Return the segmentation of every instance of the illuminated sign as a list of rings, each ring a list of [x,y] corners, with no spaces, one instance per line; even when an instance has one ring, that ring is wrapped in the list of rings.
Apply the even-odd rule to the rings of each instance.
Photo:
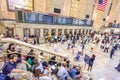
[[[20,8],[28,10],[33,10],[33,0],[7,0],[8,8],[10,10],[15,10],[15,8]]]

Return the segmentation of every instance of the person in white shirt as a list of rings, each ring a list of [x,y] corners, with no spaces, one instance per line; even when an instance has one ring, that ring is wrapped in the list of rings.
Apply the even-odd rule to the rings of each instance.
[[[38,54],[38,63],[40,63],[44,57],[43,54],[43,52],[41,52],[39,56]]]
[[[105,45],[104,52],[107,52],[107,54],[110,46],[110,45],[111,44],[107,43]]]
[[[55,36],[55,42],[57,42],[57,40],[58,36],[56,34]]]
[[[69,38],[67,41],[68,45],[67,49],[70,49],[71,40]]]
[[[51,77],[51,69],[49,67],[47,62],[42,62],[44,63],[40,63],[38,67],[36,67],[36,70],[39,70],[38,76],[40,77],[35,79],[40,80],[52,80]]]
[[[57,52],[58,50],[57,43],[55,43],[54,46],[54,51]]]

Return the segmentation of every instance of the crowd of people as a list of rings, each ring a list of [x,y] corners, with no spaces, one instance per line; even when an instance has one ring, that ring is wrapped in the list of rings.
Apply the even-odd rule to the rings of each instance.
[[[45,57],[44,52],[39,52],[41,53],[37,56],[36,57],[33,49],[32,49],[29,51],[27,55],[21,53],[21,49],[16,46],[13,44],[9,44],[8,48],[6,49],[7,55],[7,61],[3,67],[2,72],[3,70],[3,74],[8,75],[11,77],[9,78],[13,78],[16,80],[21,80],[25,79],[26,80],[51,80],[53,79],[51,75],[54,74],[60,80],[79,80],[83,77],[82,76],[81,66],[71,64],[70,60],[64,59],[63,63],[56,60],[56,56],[52,56],[48,61],[45,60],[46,56]],[[99,46],[103,51],[105,53],[109,53],[110,57],[110,59],[113,59],[113,55],[114,55],[116,51],[120,49],[120,33],[115,34],[111,32],[112,33],[105,33],[101,34],[98,32],[93,32],[88,35],[80,34],[73,33],[75,34],[72,34],[72,33],[61,35],[52,35],[52,37],[49,36],[45,37],[46,43],[48,43],[50,45],[53,41],[54,45],[54,51],[57,52],[58,52],[58,48],[57,43],[60,42],[62,46],[66,40],[67,44],[67,47],[65,48],[69,50],[72,49],[72,53],[77,55],[76,56],[75,59],[78,60],[81,58],[79,57],[84,55],[84,51],[87,43],[92,43],[91,46],[90,51],[93,52],[97,49],[96,48],[95,45]],[[93,54],[92,57],[89,57],[88,66],[88,71],[92,71],[92,67],[94,63],[96,56],[97,55]],[[114,68],[119,71],[120,71],[120,62],[117,67]],[[76,54],[75,52],[75,48],[77,47],[78,49],[76,50],[78,50]],[[19,37],[16,35],[15,39],[18,39],[19,41]],[[80,45],[76,46],[76,44],[77,43]],[[40,43],[39,42],[39,41],[36,42]],[[37,36],[36,39],[37,40]]]

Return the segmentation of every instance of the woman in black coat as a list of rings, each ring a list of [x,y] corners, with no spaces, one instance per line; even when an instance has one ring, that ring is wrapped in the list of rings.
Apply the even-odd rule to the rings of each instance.
[[[93,54],[91,58],[89,60],[89,65],[88,63],[89,67],[88,65],[88,71],[91,71],[92,69],[93,64],[96,56]]]

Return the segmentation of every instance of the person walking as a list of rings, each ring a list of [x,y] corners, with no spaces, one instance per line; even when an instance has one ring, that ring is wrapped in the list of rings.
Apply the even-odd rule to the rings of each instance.
[[[111,50],[110,57],[112,60],[112,57],[115,52],[115,48],[113,47]]]
[[[107,54],[110,46],[110,44],[108,43],[106,43],[104,50],[104,52],[107,52]]]
[[[69,38],[67,41],[68,45],[67,49],[70,49],[71,41]]]

